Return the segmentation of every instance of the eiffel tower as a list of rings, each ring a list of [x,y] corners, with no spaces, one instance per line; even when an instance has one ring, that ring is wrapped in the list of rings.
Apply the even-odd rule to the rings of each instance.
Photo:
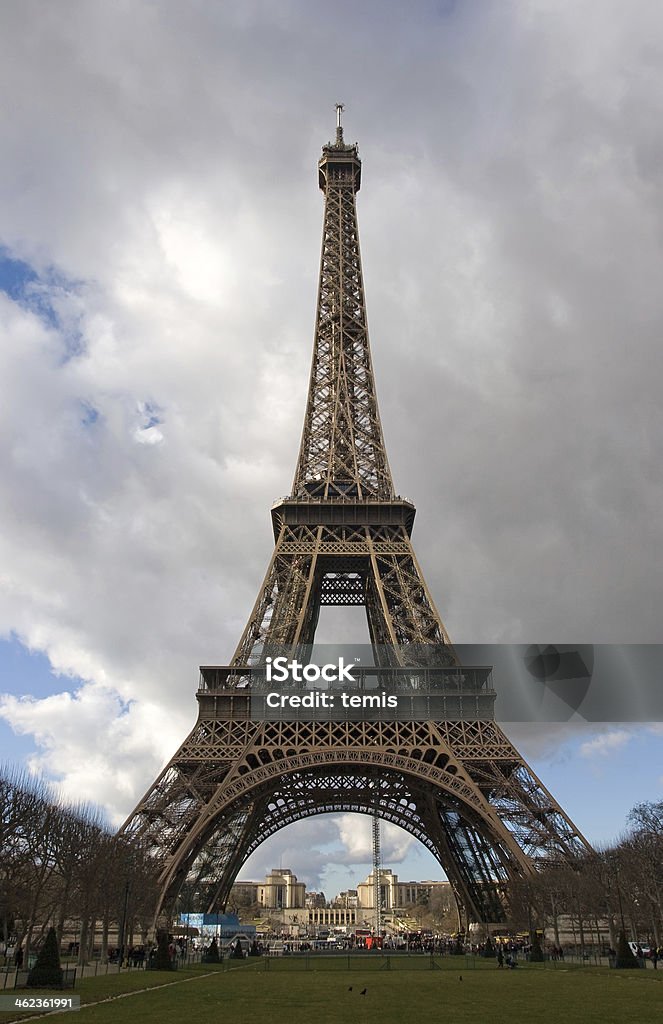
[[[201,893],[199,909],[223,909],[243,861],[266,839],[291,822],[326,812],[376,813],[415,836],[440,861],[467,921],[494,922],[504,918],[504,887],[510,878],[532,875],[543,858],[572,859],[589,845],[494,721],[492,700],[483,703],[481,714],[440,716],[432,720],[281,720],[257,720],[251,713],[252,692],[267,649],[276,644],[303,651],[312,645],[321,606],[364,606],[371,645],[399,671],[418,661],[422,646],[434,651],[442,668],[458,667],[458,660],[410,544],[415,506],[395,494],[380,422],[368,336],[356,208],[362,173],[357,145],[345,144],[339,103],[335,140],[324,146],[317,170],[325,204],[313,358],[303,432],[291,495],[271,508],[275,547],[267,573],[230,665],[201,667],[197,724],[120,830],[124,838],[140,840],[153,851],[159,864],[160,907],[172,906],[185,881]]]

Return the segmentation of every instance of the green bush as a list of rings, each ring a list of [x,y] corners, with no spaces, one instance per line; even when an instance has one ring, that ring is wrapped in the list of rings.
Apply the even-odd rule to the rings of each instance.
[[[624,931],[620,931],[615,967],[623,969],[636,968],[640,966],[629,945]]]
[[[216,937],[214,937],[209,946],[204,953],[202,958],[202,962],[207,963],[219,963],[220,961],[219,951]]]
[[[175,969],[169,951],[169,938],[168,933],[164,930],[159,930],[157,934],[157,946],[156,955],[154,961],[154,970],[166,970],[170,971]]]
[[[27,986],[31,988],[62,988],[63,982],[63,973],[60,963],[58,943],[55,929],[51,928],[39,953],[35,964],[28,974]]]
[[[544,955],[537,932],[534,931],[531,936],[531,941],[530,945],[529,958],[530,962],[544,962]]]

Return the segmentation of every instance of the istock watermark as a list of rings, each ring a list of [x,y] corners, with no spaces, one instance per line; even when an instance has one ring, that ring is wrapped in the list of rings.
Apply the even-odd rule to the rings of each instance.
[[[336,662],[319,665],[311,663],[303,663],[296,659],[288,660],[288,656],[281,656],[274,658],[268,656],[265,660],[267,682],[295,683],[324,681],[330,683],[346,681],[355,685],[358,679],[351,673],[359,659],[355,659],[355,664],[347,666],[343,656],[339,657]]]
[[[405,645],[401,647],[338,644],[291,647],[274,645],[261,651],[251,665],[201,668],[201,687],[216,692],[228,689],[244,694],[247,716],[255,720],[423,720],[495,720],[503,722],[564,722],[572,719],[590,722],[663,722],[663,688],[660,684],[663,645],[464,644],[452,648],[441,645]]]
[[[342,691],[337,694],[332,694],[317,690],[313,690],[303,695],[274,692],[268,693],[265,698],[265,703],[268,708],[275,709],[334,709],[337,705],[346,710],[353,709],[374,709],[379,710],[387,708],[398,709],[398,699],[396,695],[383,692],[376,694],[355,694]]]

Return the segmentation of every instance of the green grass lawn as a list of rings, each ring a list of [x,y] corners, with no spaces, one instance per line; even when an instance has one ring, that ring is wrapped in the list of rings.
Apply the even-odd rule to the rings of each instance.
[[[498,970],[491,961],[477,963],[476,969],[451,957],[443,960],[441,970],[431,970],[428,958],[392,959],[391,970],[381,970],[382,958],[353,960],[349,970],[346,957],[323,959],[310,958],[309,965],[295,959],[247,961],[217,969],[204,966],[172,975],[155,972],[140,972],[86,980],[76,989],[84,1004],[150,986],[151,990],[97,1005],[86,1005],[73,1019],[76,1024],[113,1024],[120,1021],[135,1024],[184,1024],[223,1022],[242,1024],[429,1024],[517,1024],[542,1021],[546,1024],[663,1023],[663,971],[617,971],[600,968],[521,966],[516,971]],[[0,1021],[29,1018],[29,1014],[2,1015]]]

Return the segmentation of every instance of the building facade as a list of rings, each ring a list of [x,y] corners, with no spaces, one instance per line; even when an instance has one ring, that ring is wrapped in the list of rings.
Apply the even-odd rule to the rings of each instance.
[[[250,906],[257,905],[260,909],[279,910],[305,908],[306,888],[304,882],[298,882],[296,877],[290,869],[280,869],[272,869],[263,882],[245,881],[235,882],[232,891],[238,906]]]
[[[422,898],[427,899],[431,893],[435,889],[451,893],[451,884],[447,881],[418,881],[399,882],[398,876],[389,869],[381,869],[380,874],[380,889],[382,906],[384,910],[401,910],[417,904]],[[365,882],[359,884],[356,891],[357,895],[357,907],[364,909],[374,909],[374,876],[372,871]]]

